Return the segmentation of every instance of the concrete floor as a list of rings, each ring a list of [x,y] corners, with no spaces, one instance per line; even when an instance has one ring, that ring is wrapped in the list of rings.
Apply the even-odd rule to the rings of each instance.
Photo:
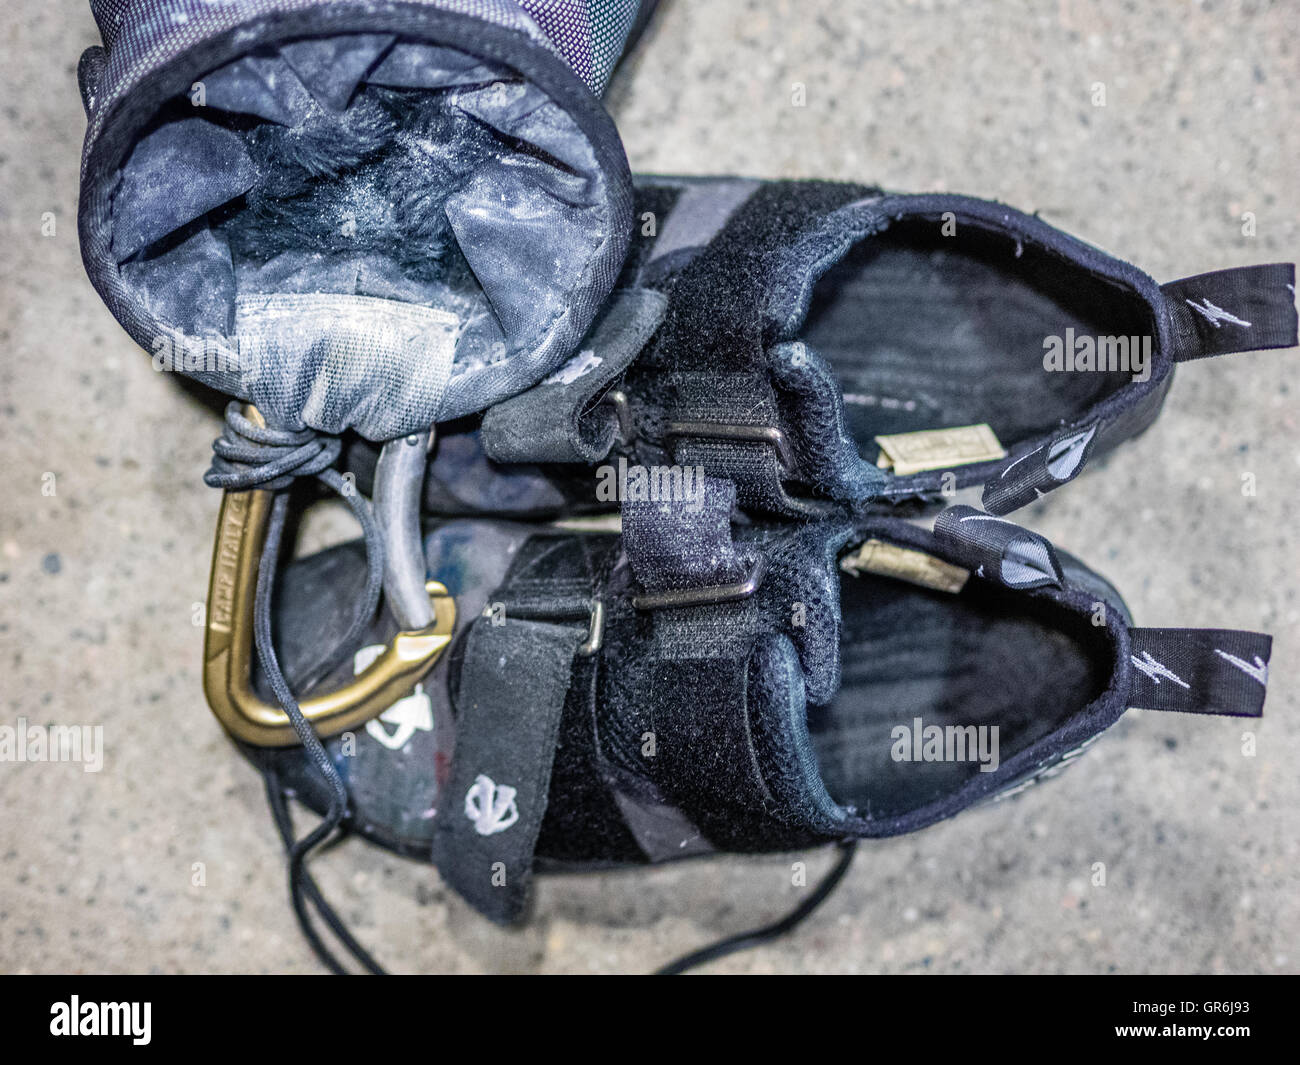
[[[83,117],[75,86],[76,58],[96,37],[85,4],[8,0],[0,33],[0,325],[0,720],[103,725],[107,755],[102,773],[67,765],[0,763],[0,971],[318,972],[290,916],[280,854],[256,775],[230,746],[203,703],[195,604],[204,598],[217,496],[200,482],[219,423],[211,410],[151,367],[103,307],[81,271],[74,218]],[[907,838],[865,847],[840,893],[793,938],[716,965],[735,972],[1268,972],[1300,969],[1300,723],[1295,666],[1300,649],[1300,437],[1293,351],[1231,357],[1181,368],[1162,419],[1148,435],[1020,517],[1107,573],[1126,594],[1141,624],[1255,628],[1274,633],[1273,682],[1255,757],[1243,757],[1241,721],[1133,712],[1061,780]],[[1220,267],[1295,258],[1299,249],[1300,27],[1294,3],[935,0],[846,4],[840,0],[671,1],[609,96],[635,169],[855,178],[900,190],[961,190],[1023,207],[1166,280]],[[363,940],[396,971],[634,972],[792,906],[788,859],[720,860],[643,873],[544,879],[533,924],[517,934],[491,928],[441,885],[433,870],[352,842],[316,863],[322,881]],[[1106,863],[1106,887],[1091,886],[1093,863]],[[790,106],[793,83],[806,85],[806,107]],[[1258,233],[1243,237],[1241,214],[1255,213]],[[1255,474],[1257,495],[1242,496],[1242,474]],[[1095,82],[1105,83],[1106,106],[1092,105]]]

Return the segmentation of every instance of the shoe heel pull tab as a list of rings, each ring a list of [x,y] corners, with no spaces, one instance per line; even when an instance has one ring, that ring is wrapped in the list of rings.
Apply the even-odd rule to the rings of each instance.
[[[1210,272],[1161,285],[1171,325],[1172,357],[1177,362],[1239,352],[1297,346],[1297,313],[1295,303],[1295,265],[1290,263],[1276,263]]]
[[[1025,590],[1047,586],[1061,587],[1064,581],[1062,569],[1054,547],[1043,537],[1013,523],[964,505],[944,509],[936,519],[934,529],[936,542],[954,562],[984,579],[998,582],[1012,588]]]
[[[1134,708],[1253,718],[1261,717],[1267,686],[1272,637],[1265,634],[1234,630],[1157,628],[1132,628],[1130,658],[1132,669],[1127,706]]]
[[[1009,513],[1033,502],[1046,493],[1074,479],[1081,472],[1106,428],[1105,422],[1090,425],[1067,428],[1029,453],[1017,456],[1004,465],[983,491],[981,501],[988,512],[997,515]]]

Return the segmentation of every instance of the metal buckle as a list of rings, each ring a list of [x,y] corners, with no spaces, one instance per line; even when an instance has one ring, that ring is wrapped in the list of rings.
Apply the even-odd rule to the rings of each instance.
[[[766,444],[773,448],[783,479],[798,480],[795,456],[787,436],[780,428],[769,426],[692,421],[670,423],[664,433],[664,441],[671,453],[671,440],[683,437]],[[781,484],[780,490],[791,511],[813,517],[821,517],[835,512],[837,508],[835,501],[791,496]]]
[[[778,461],[786,475],[793,475],[795,467],[795,458],[787,436],[782,430],[773,426],[750,425],[696,421],[670,423],[664,433],[666,443],[676,438],[687,437],[768,444],[773,448]]]
[[[761,584],[768,564],[765,556],[760,554],[756,557],[749,573],[743,580],[729,584],[687,589],[674,589],[656,592],[641,593],[632,597],[632,603],[635,609],[647,611],[729,603],[743,600],[752,596]]]
[[[205,639],[204,690],[211,709],[225,728],[238,740],[261,747],[287,747],[301,742],[284,710],[261,700],[252,689],[254,590],[274,493],[256,489],[226,493],[221,504],[210,582]],[[337,690],[299,701],[301,711],[321,736],[330,736],[357,726],[389,709],[428,672],[450,642],[455,620],[455,602],[441,583],[430,581],[426,583],[434,620],[427,628],[397,633],[382,654],[352,681]]]
[[[522,620],[545,621],[577,621],[586,618],[588,622],[588,635],[575,651],[578,656],[589,657],[598,653],[603,645],[606,612],[603,599],[594,598],[585,605],[568,608],[543,609],[520,605],[503,604],[506,617],[512,616]],[[484,608],[484,616],[491,616],[492,610],[490,606]]]
[[[577,648],[577,655],[587,657],[597,654],[603,644],[605,613],[604,601],[598,598],[592,600],[590,610],[588,634],[587,639]]]

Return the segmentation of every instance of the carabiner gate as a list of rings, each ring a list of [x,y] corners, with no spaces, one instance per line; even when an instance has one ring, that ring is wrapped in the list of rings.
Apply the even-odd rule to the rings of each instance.
[[[205,639],[204,690],[211,709],[228,732],[241,741],[261,747],[288,747],[301,742],[285,711],[264,701],[253,691],[252,677],[255,588],[274,493],[261,489],[226,492],[221,505],[210,580]],[[321,736],[331,736],[360,725],[384,712],[408,693],[431,668],[451,640],[456,614],[454,600],[441,583],[428,580],[425,584],[432,620],[426,627],[398,633],[382,653],[359,676],[341,688],[299,701],[301,712]]]

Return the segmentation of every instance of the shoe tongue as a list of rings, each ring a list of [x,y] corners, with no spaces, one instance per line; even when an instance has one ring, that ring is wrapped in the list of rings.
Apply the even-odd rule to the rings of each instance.
[[[830,524],[804,527],[773,546],[772,587],[768,592],[774,602],[787,604],[786,626],[756,638],[750,655],[744,706],[736,710],[744,715],[753,761],[771,798],[775,818],[788,830],[821,838],[834,833],[846,815],[826,791],[808,731],[808,706],[828,703],[839,690],[841,675],[841,620],[837,555],[850,534],[847,525]]]
[[[819,280],[857,245],[870,240],[887,225],[888,220],[877,208],[879,195],[867,195],[822,213],[809,222],[798,239],[778,253],[780,265],[774,273],[778,280],[767,293],[766,317],[768,322],[766,359],[784,420],[797,444],[800,478],[831,499],[854,503],[874,498],[885,489],[890,476],[862,457],[870,442],[856,438],[845,407],[843,383],[836,371],[804,336],[813,294]]]
[[[809,733],[807,692],[792,645],[778,636],[757,640],[751,660],[745,712],[754,761],[757,765],[779,821],[790,829],[817,837],[833,836],[847,814],[831,797],[826,788]]]
[[[877,207],[883,198],[880,194],[870,193],[819,213],[807,221],[798,236],[785,247],[774,251],[776,267],[771,271],[772,283],[767,294],[766,314],[775,339],[787,341],[798,341],[808,316],[815,287],[825,274],[838,264],[857,246],[871,240],[888,226],[889,220]]]
[[[801,681],[809,702],[820,704],[832,699],[840,686],[840,637],[839,580],[836,556],[852,532],[848,522],[821,522],[785,529],[764,544],[768,567],[759,598],[764,632],[784,639],[795,655]]]

